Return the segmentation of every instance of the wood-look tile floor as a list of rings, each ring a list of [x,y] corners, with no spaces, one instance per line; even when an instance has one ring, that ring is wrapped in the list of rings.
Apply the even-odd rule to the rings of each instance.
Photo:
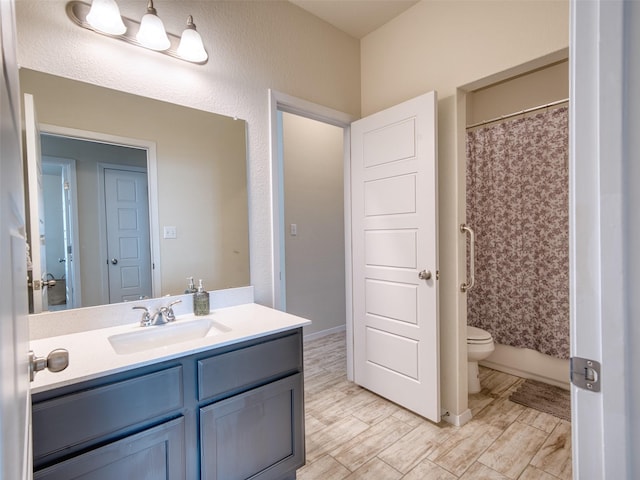
[[[346,380],[346,360],[345,333],[339,333],[304,342],[305,381],[306,465],[297,472],[297,480],[338,480],[342,479],[393,480],[455,480],[509,479],[540,480],[571,479],[571,423],[509,401],[508,397],[524,380],[517,377],[481,367],[482,392],[470,396],[469,403],[474,418],[462,427],[455,427],[445,422],[434,424]]]

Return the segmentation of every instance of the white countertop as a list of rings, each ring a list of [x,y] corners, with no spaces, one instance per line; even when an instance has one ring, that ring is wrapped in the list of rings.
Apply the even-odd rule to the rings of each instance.
[[[288,330],[311,324],[309,320],[256,304],[252,303],[213,310],[207,317],[195,317],[190,314],[177,317],[176,324],[190,320],[208,318],[228,328],[228,332],[220,332],[213,328],[205,337],[150,349],[130,354],[117,354],[107,338],[113,335],[148,328],[162,329],[166,326],[141,327],[136,323],[91,330],[38,339],[30,341],[30,347],[38,357],[47,356],[49,352],[57,348],[63,348],[69,351],[69,366],[61,372],[55,373],[44,370],[37,373],[31,385],[32,394],[167,360]]]

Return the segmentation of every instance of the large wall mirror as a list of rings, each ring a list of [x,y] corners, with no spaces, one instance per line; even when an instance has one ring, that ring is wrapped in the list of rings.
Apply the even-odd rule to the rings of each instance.
[[[44,199],[42,211],[44,230],[40,243],[46,253],[42,280],[56,279],[56,286],[47,288],[49,305],[43,310],[57,310],[134,300],[143,297],[183,294],[189,277],[202,280],[208,290],[250,285],[249,259],[246,140],[245,121],[104,88],[27,69],[20,69],[21,92],[32,95],[40,131],[38,135],[41,161],[39,185]],[[127,260],[134,257],[141,259],[134,269]],[[30,185],[28,195],[34,195]]]

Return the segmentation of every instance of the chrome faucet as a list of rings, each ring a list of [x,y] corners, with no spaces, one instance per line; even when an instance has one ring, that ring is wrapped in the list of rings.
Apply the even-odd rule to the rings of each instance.
[[[133,309],[139,309],[144,310],[140,322],[140,326],[164,325],[164,324],[175,321],[175,314],[172,307],[176,304],[181,303],[182,300],[176,300],[168,305],[160,308],[153,314],[150,313],[147,307],[141,306],[134,306]]]

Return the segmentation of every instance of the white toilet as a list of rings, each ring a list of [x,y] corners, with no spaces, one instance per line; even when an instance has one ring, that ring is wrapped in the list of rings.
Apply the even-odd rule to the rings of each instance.
[[[478,361],[486,359],[495,349],[493,338],[490,333],[485,330],[471,326],[467,326],[467,339],[468,361],[468,393],[478,393],[481,389],[479,377]]]

